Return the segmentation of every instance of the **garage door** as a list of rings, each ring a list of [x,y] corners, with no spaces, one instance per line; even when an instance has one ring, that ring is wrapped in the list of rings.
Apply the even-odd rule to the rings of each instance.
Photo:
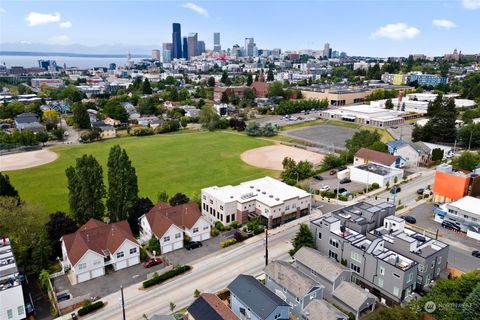
[[[171,244],[166,245],[162,246],[161,251],[162,255],[163,254],[167,253],[173,250],[173,245]]]
[[[119,270],[127,267],[127,260],[122,260],[124,261],[120,261],[116,263],[116,270]]]
[[[192,241],[201,241],[202,239],[202,235],[199,235],[192,237]]]
[[[89,280],[90,280],[91,276],[90,277],[90,272],[86,272],[81,274],[80,273],[77,277],[78,279],[78,283],[83,282]]]
[[[104,273],[104,269],[102,268],[98,268],[96,269],[91,271],[91,274],[92,278],[98,277],[103,275]]]
[[[132,266],[138,264],[139,262],[139,258],[138,256],[133,258],[128,259],[128,266]]]
[[[174,246],[174,250],[181,249],[183,246],[183,242],[181,241],[179,241],[173,244]]]

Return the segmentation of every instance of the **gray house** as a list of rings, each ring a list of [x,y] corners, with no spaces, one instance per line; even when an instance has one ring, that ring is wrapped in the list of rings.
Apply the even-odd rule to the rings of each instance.
[[[329,303],[324,300],[314,300],[303,310],[299,319],[304,320],[348,320],[348,316],[339,310]]]
[[[373,310],[375,306],[377,299],[374,295],[368,292],[356,285],[352,283],[343,281],[340,285],[333,293],[333,303],[346,311],[353,313],[355,315],[355,319],[358,319],[362,317],[368,312]]]
[[[16,129],[20,131],[29,130],[33,132],[38,132],[43,131],[45,130],[44,126],[40,123],[38,115],[34,113],[28,112],[24,113],[22,113],[18,115],[14,118],[14,121]]]
[[[239,275],[234,281],[229,284],[227,288],[230,290],[230,305],[232,310],[240,319],[259,320],[284,320],[289,319],[289,304],[284,301],[252,276],[248,275]]]
[[[302,247],[294,256],[294,266],[299,270],[324,286],[324,295],[327,299],[331,296],[333,291],[339,286],[342,281],[350,281],[352,273],[352,271],[346,268],[325,256],[318,251],[314,249],[306,247]]]
[[[300,317],[301,312],[309,303],[315,299],[322,299],[324,287],[311,278],[307,276],[287,262],[283,261],[274,261],[269,263],[265,270],[266,277],[265,282],[265,286],[285,301],[291,306],[291,313],[297,317]]]

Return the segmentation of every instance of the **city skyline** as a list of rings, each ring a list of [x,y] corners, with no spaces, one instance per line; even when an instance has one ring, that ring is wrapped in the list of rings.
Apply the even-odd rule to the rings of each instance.
[[[96,46],[122,47],[131,47],[133,53],[141,53],[135,48],[141,48],[143,54],[155,49],[160,49],[163,43],[172,42],[172,22],[179,22],[182,26],[182,36],[193,32],[206,42],[206,49],[213,49],[213,32],[220,32],[222,36],[222,49],[231,48],[236,44],[243,45],[245,38],[253,37],[258,49],[282,48],[282,50],[322,49],[325,43],[353,55],[374,56],[405,56],[412,53],[423,53],[429,55],[442,55],[457,48],[466,53],[479,53],[480,43],[470,40],[475,38],[475,30],[480,29],[480,1],[476,0],[445,1],[440,4],[429,1],[406,2],[410,6],[415,5],[416,10],[407,10],[405,2],[393,1],[387,3],[375,1],[324,1],[302,2],[278,2],[266,1],[255,3],[255,10],[251,10],[251,3],[204,1],[189,2],[175,1],[167,2],[151,1],[89,2],[88,12],[82,2],[72,1],[66,3],[54,1],[42,1],[4,2],[0,8],[2,33],[1,45],[4,51],[16,48],[29,48],[33,51],[46,45],[67,49],[76,45],[91,46],[94,52]],[[240,24],[238,18],[248,16],[248,23]],[[128,14],[127,23],[118,17]],[[341,18],[328,12],[342,12]],[[133,10],[147,6],[150,10]]]

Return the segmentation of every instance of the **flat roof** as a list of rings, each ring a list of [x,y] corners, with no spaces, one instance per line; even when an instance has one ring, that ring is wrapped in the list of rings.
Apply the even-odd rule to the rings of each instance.
[[[447,204],[447,207],[452,207],[457,208],[464,211],[480,216],[480,199],[469,196],[465,197],[451,203]]]
[[[401,170],[374,163],[366,163],[368,164],[363,164],[353,168],[369,172],[375,174],[383,176],[391,175],[393,174],[400,173]]]

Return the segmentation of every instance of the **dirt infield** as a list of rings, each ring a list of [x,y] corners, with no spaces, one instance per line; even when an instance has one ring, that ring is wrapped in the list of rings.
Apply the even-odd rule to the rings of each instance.
[[[275,170],[283,170],[282,162],[285,157],[289,157],[297,161],[307,160],[311,162],[315,165],[319,164],[325,156],[320,154],[298,148],[282,145],[273,145],[249,150],[241,154],[241,159],[248,164],[257,167]]]
[[[55,153],[44,148],[43,150],[24,152],[6,155],[0,156],[0,171],[16,170],[34,167],[49,163],[57,159],[58,155]]]

